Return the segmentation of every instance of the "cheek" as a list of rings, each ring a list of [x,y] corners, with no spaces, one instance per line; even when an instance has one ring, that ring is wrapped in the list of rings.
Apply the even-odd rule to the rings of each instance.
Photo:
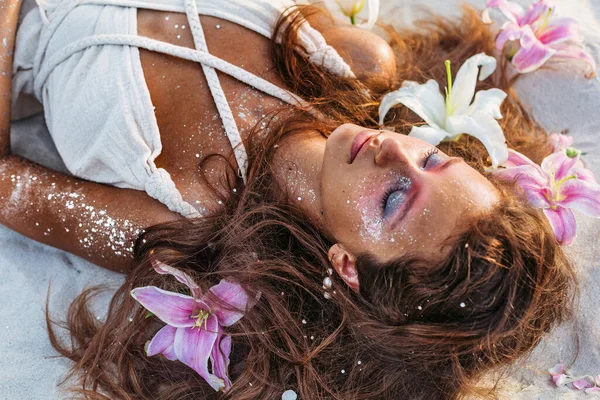
[[[372,217],[375,209],[372,200],[367,197],[360,191],[359,184],[339,179],[327,185],[324,181],[327,186],[324,190],[323,209],[326,222],[334,235],[335,239],[346,244],[351,244],[362,242],[367,239],[376,240],[377,225],[378,221]],[[369,227],[367,232],[365,226]]]
[[[449,180],[449,186],[444,191],[440,201],[444,203],[444,206],[453,206],[456,208],[464,208],[465,211],[470,211],[477,203],[481,198],[485,197],[485,190],[477,185],[474,185],[473,181],[466,179],[458,178],[460,179],[453,179]]]
[[[345,154],[347,150],[344,146],[343,137],[342,135],[338,135],[342,137],[331,137],[327,139],[325,147],[323,162],[324,171],[329,173],[333,175],[338,174],[344,170],[345,164],[348,160],[346,158]]]
[[[356,212],[358,213],[358,231],[362,242],[379,242],[383,236],[383,218],[379,210],[380,204],[373,196],[360,198],[357,202]]]

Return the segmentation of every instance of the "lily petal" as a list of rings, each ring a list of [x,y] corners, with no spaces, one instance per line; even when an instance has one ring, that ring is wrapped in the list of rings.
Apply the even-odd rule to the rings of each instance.
[[[430,80],[422,85],[412,81],[405,81],[400,89],[391,92],[385,95],[381,101],[379,108],[379,124],[382,125],[386,114],[392,107],[398,104],[403,104],[418,115],[429,125],[440,128],[444,125],[446,113],[445,98],[441,95],[438,83],[434,80]]]
[[[579,33],[577,21],[571,18],[561,17],[559,18],[554,18],[546,24],[544,28],[537,32],[538,39],[544,44],[548,45],[561,43],[570,40],[582,43],[583,39]]]
[[[379,0],[367,0],[366,4],[368,11],[368,18],[365,23],[361,23],[354,25],[363,29],[371,29],[377,21],[379,12],[380,2]]]
[[[432,145],[436,146],[445,139],[450,137],[450,134],[444,130],[430,126],[424,125],[422,126],[413,126],[409,135],[409,136],[417,138],[426,142]]]
[[[577,380],[572,382],[573,387],[574,387],[579,390],[582,390],[593,387],[595,385],[586,379],[579,379]]]
[[[487,8],[498,8],[507,18],[513,22],[518,23],[524,13],[524,9],[519,5],[506,0],[487,0]]]
[[[167,325],[158,331],[152,339],[146,343],[145,349],[147,356],[153,356],[157,354],[162,354],[168,359],[172,361],[177,360],[177,357],[174,351],[174,344],[175,336],[177,329],[171,326]]]
[[[581,166],[577,166],[570,172],[575,175],[576,175],[578,180],[589,182],[594,184],[598,184],[597,183],[594,173],[592,171]]]
[[[205,296],[203,299],[213,310],[218,319],[220,326],[229,326],[235,323],[242,318],[248,304],[248,296],[244,289],[239,284],[228,282],[222,279],[219,284],[210,288],[210,292],[219,300],[215,303],[209,296]]]
[[[511,62],[520,73],[527,73],[538,69],[558,51],[545,45],[536,38],[530,26],[526,26],[522,28],[522,35],[520,39],[521,48],[517,52]]]
[[[466,113],[473,99],[478,75],[480,82],[488,77],[495,71],[497,63],[496,59],[483,53],[479,53],[466,60],[457,73],[453,87],[450,96],[450,106],[455,114],[462,114]],[[479,69],[481,66],[481,72]]]
[[[567,156],[566,151],[558,151],[544,158],[541,165],[542,170],[551,176],[553,175],[555,181],[559,181],[569,176],[573,175],[572,169],[578,164],[579,159],[579,155],[572,157]]]
[[[452,116],[447,118],[446,127],[449,132],[456,135],[462,133],[468,134],[478,139],[485,147],[488,153],[492,163],[492,168],[495,168],[506,161],[508,157],[508,149],[502,129],[496,120],[490,115],[484,112],[479,111],[468,116],[458,115]]]
[[[583,60],[588,66],[588,73],[585,75],[589,78],[595,77],[596,69],[596,61],[583,49],[579,45],[567,43],[563,43],[559,46],[553,46],[556,50],[555,57],[560,58]]]
[[[190,296],[163,290],[153,286],[134,288],[131,292],[132,297],[140,303],[144,307],[151,312],[168,325],[179,328],[189,327],[194,325],[194,320],[190,318],[193,312],[194,306],[194,299]]]
[[[572,145],[573,141],[573,137],[569,135],[565,134],[557,133],[553,133],[549,135],[550,141],[553,145],[554,152],[561,151],[565,150]]]
[[[475,95],[475,99],[468,109],[467,115],[480,111],[490,114],[494,119],[501,119],[502,115],[500,109],[501,104],[507,96],[505,92],[496,88],[478,91]]]
[[[571,210],[564,208],[558,207],[555,209],[547,208],[543,210],[544,213],[549,220],[555,234],[557,241],[562,245],[568,245],[572,243],[576,235],[576,221],[573,213]],[[555,383],[560,386],[558,382]]]
[[[537,1],[532,3],[521,19],[518,21],[521,26],[525,25],[529,25],[535,22],[540,20],[541,18],[546,16],[550,11],[551,7],[543,1]]]
[[[552,375],[556,375],[564,373],[565,369],[565,367],[564,363],[559,363],[552,367],[553,368],[548,369],[548,372]]]
[[[507,22],[501,31],[498,35],[496,39],[495,45],[498,50],[502,50],[502,49],[507,42],[517,40],[522,36],[522,28],[515,23],[511,22]]]
[[[550,204],[548,198],[551,198],[551,192],[547,177],[541,174],[539,170],[529,165],[522,165],[516,167],[494,170],[492,174],[499,176],[504,180],[511,181],[516,181],[525,193],[532,207],[539,208],[549,208]]]
[[[487,25],[489,25],[493,23],[489,13],[489,8],[485,8],[482,13],[481,16],[482,22]]]
[[[559,375],[553,376],[553,380],[557,387],[561,387],[566,385],[568,383],[572,382],[572,379],[568,376],[565,374],[561,374]]]
[[[231,386],[231,382],[228,376],[228,369],[230,361],[231,345],[231,337],[228,335],[222,335],[220,334],[216,341],[210,356],[213,374],[224,380],[225,390],[229,389]]]
[[[349,17],[353,16],[360,12],[364,6],[367,0],[335,0],[335,1],[339,8],[343,13],[345,15]]]
[[[588,216],[596,218],[600,218],[600,185],[575,179],[571,179],[563,183],[560,188],[560,194],[563,199],[557,202],[558,205],[577,210]]]
[[[209,373],[208,368],[208,361],[218,334],[218,324],[216,316],[210,315],[206,321],[206,327],[199,328],[195,327],[182,329],[178,329],[175,336],[174,345],[174,349],[178,359],[186,365],[195,370],[201,377],[205,379],[214,390],[218,391],[224,388],[224,381],[214,375]]]
[[[151,263],[156,272],[160,274],[169,274],[173,276],[180,282],[186,285],[190,290],[194,298],[199,299],[201,296],[201,289],[189,275],[183,272],[176,268],[170,266],[160,261],[155,259],[151,259]]]
[[[512,149],[509,149],[509,155],[506,161],[502,165],[509,167],[514,167],[524,165],[528,165],[536,168],[539,172],[541,176],[543,173],[540,167],[526,156]]]

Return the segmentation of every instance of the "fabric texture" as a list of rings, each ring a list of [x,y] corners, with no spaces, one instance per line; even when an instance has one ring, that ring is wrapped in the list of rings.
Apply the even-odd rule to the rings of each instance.
[[[194,207],[185,201],[165,169],[157,168],[154,161],[162,149],[161,138],[139,56],[139,47],[201,63],[205,75],[238,164],[239,173],[245,183],[247,158],[245,149],[226,97],[221,87],[216,71],[221,71],[285,102],[302,105],[303,101],[291,93],[210,54],[206,45],[199,14],[216,16],[232,21],[270,37],[276,22],[285,9],[294,4],[292,0],[254,1],[229,0],[197,4],[196,0],[167,1],[161,0],[110,0],[106,1],[48,0],[27,15],[19,28],[15,52],[13,101],[15,110],[22,110],[21,98],[23,94],[33,96],[42,104],[48,128],[56,146],[69,172],[78,177],[119,187],[143,190],[173,211],[189,218],[202,216]],[[142,8],[186,13],[195,44],[195,50],[137,36],[137,8]],[[299,50],[307,54],[311,60],[338,74],[353,76],[349,67],[317,31],[305,23],[300,29]]]

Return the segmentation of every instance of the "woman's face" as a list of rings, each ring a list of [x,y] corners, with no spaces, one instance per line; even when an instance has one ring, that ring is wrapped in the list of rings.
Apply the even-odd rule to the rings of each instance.
[[[408,252],[428,256],[438,255],[443,241],[458,230],[461,222],[470,215],[490,208],[498,199],[498,193],[494,186],[481,174],[469,166],[460,158],[449,157],[424,141],[388,131],[368,130],[355,125],[346,124],[337,128],[327,139],[321,174],[320,190],[323,219],[329,235],[349,252],[356,256],[363,253],[370,253],[380,262],[390,261]]]

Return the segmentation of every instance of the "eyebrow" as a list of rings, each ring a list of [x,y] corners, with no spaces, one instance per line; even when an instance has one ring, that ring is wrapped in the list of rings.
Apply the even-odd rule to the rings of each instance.
[[[463,159],[459,157],[451,157],[451,158],[435,170],[438,170],[436,171],[443,170],[444,170],[457,163],[459,163],[463,161]]]
[[[413,193],[405,204],[402,211],[396,219],[392,223],[391,229],[395,230],[400,223],[404,220],[406,216],[412,209],[414,203],[420,195],[421,191],[416,192],[418,193]],[[463,161],[463,159],[459,157],[451,157],[449,160],[436,169],[436,171],[444,170],[455,164],[459,163]]]

